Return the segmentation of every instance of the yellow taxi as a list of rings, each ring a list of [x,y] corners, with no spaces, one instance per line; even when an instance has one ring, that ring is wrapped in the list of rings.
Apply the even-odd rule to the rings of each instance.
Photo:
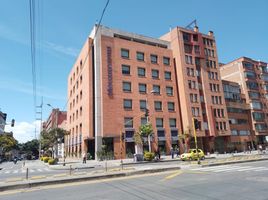
[[[199,155],[199,157],[202,161],[203,160],[205,159],[205,155],[203,151],[200,149],[198,149],[198,155],[197,153],[196,149],[191,149],[187,152],[189,153],[184,153],[181,155],[181,159],[182,161],[189,160],[197,160],[198,158]]]

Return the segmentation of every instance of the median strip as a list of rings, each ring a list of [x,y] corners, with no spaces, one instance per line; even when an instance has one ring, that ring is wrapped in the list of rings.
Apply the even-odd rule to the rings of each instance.
[[[8,180],[7,178],[5,182],[13,182],[22,181],[24,179],[22,178],[9,178]]]
[[[43,179],[44,179],[47,177],[45,176],[34,176],[29,178],[32,180]]]

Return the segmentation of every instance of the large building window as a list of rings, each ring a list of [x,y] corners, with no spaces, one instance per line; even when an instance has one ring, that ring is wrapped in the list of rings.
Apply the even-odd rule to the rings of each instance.
[[[147,108],[146,104],[146,100],[140,100],[140,110],[145,110]]]
[[[156,127],[159,128],[163,128],[163,118],[156,118]]]
[[[121,49],[121,57],[123,58],[127,58],[128,60],[129,56],[129,50],[127,49]]]
[[[147,88],[146,84],[143,84],[139,83],[139,92],[142,93],[146,93],[147,92]]]
[[[146,69],[144,68],[138,67],[138,76],[141,77],[145,77],[146,71]]]
[[[175,111],[175,103],[173,102],[168,102],[168,111]]]
[[[155,111],[162,111],[162,102],[160,101],[155,101],[154,103]]]
[[[137,60],[142,61],[144,61],[144,53],[142,52],[137,52],[136,55]]]
[[[133,118],[131,117],[125,117],[124,120],[124,127],[127,128],[133,128]]]
[[[165,71],[165,80],[171,80],[171,72],[167,71]]]
[[[147,124],[147,118],[146,117],[142,117],[141,120],[141,125],[143,125]]]
[[[172,128],[176,128],[176,118],[170,118],[169,121],[169,126]],[[177,135],[176,134],[176,136],[177,136]]]
[[[163,64],[166,65],[170,65],[170,58],[168,57],[163,57]]]
[[[153,85],[153,88],[154,94],[159,95],[160,95],[160,86],[158,85]]]
[[[131,92],[131,82],[123,82],[123,91],[126,92]]]
[[[167,96],[173,96],[173,87],[169,86],[166,87],[166,92]]]
[[[122,74],[126,75],[130,75],[130,66],[128,65],[122,65]]]
[[[151,54],[150,56],[151,60],[151,63],[156,64],[158,63],[158,56],[156,55]]]
[[[124,109],[132,109],[132,100],[130,99],[124,99]]]
[[[152,69],[152,78],[155,79],[159,79],[159,70]]]

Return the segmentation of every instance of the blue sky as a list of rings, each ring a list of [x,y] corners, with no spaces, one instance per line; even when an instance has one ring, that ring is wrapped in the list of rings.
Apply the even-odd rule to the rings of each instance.
[[[268,28],[267,24],[268,14],[268,0],[226,0],[222,1],[208,0],[189,0],[185,1],[175,0],[160,1],[150,0],[111,0],[101,24],[115,28],[154,37],[159,37],[168,31],[170,27],[185,26],[196,18],[200,32],[206,33],[212,29],[216,37],[218,53],[220,62],[226,63],[242,56],[250,57],[257,60],[259,59],[268,62]],[[67,77],[78,53],[94,24],[99,18],[106,0],[36,0],[36,22],[37,50],[36,54],[37,72],[37,102],[41,104],[41,95],[44,99],[44,104],[49,103],[55,107],[63,108],[67,99]],[[13,130],[15,137],[22,142],[34,138],[35,118],[33,103],[30,51],[29,0],[0,0],[0,109],[8,114],[8,121],[15,117],[17,126],[13,128],[7,127],[7,130]],[[47,118],[51,109],[45,105],[44,110],[44,118]]]

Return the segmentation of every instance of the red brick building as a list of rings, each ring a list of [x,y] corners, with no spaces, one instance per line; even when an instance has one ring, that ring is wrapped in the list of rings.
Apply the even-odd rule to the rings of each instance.
[[[241,86],[241,90],[245,95],[245,99],[246,103],[250,105],[251,119],[252,128],[256,137],[256,144],[262,144],[266,142],[265,136],[268,136],[268,129],[267,125],[268,121],[268,107],[267,109],[268,103],[268,74],[267,63],[260,61],[253,60],[249,58],[245,57],[241,57],[229,63],[224,65],[220,67],[222,79],[232,81],[237,83]]]

